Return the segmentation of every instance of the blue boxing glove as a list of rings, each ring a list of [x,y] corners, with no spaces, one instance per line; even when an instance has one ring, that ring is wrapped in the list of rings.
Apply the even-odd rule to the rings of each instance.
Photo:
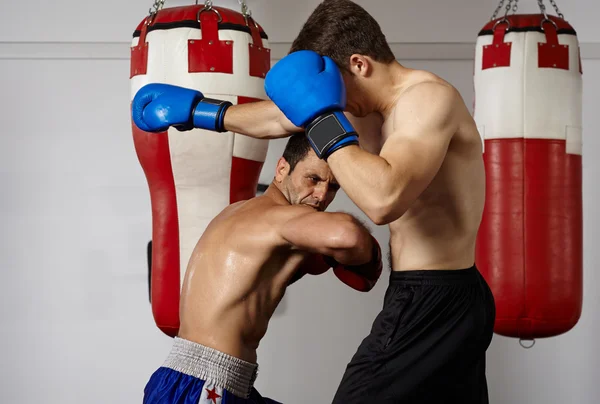
[[[132,102],[132,118],[136,126],[142,130],[149,132],[162,132],[172,126],[181,131],[185,131],[197,128],[220,132],[224,132],[223,122],[226,110],[231,106],[231,102],[205,98],[201,92],[195,90],[167,84],[154,83],[143,86],[136,94]]]
[[[311,145],[318,157],[326,160],[329,155],[340,148],[354,144],[358,144],[358,136],[343,112],[346,105],[346,96],[345,87],[341,73],[331,58],[322,56],[312,51],[298,51],[288,55],[276,63],[269,71],[265,80],[265,89],[268,96],[294,125],[304,128]]]

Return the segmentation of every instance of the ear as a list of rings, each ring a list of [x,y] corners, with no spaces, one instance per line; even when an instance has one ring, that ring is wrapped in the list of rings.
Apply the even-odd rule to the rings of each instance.
[[[362,55],[358,54],[353,54],[350,58],[350,71],[354,74],[358,76],[364,77],[368,77],[372,72],[373,65],[371,59],[367,56]]]
[[[276,167],[275,180],[280,183],[288,175],[290,167],[288,162],[282,157],[280,157],[277,163]]]

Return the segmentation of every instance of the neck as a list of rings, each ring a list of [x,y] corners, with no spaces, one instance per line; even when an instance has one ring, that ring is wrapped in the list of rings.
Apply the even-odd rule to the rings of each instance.
[[[279,204],[285,205],[286,204],[290,204],[289,200],[286,197],[283,190],[280,185],[274,179],[262,195],[271,199],[275,202]]]
[[[386,119],[391,115],[402,88],[406,85],[408,74],[410,69],[406,68],[396,61],[389,64],[380,64],[380,65],[372,87],[374,89],[372,98],[374,101],[374,110],[380,114]]]

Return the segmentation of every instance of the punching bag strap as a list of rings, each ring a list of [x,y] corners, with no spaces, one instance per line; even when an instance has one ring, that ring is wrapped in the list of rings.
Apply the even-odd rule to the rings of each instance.
[[[146,37],[148,29],[152,24],[156,15],[158,12],[160,6],[158,3],[164,4],[164,0],[155,0],[155,10],[150,9],[149,14],[141,28],[137,46],[130,47],[130,78],[139,75],[147,75],[148,44],[146,41]]]
[[[511,42],[505,42],[505,37],[506,33],[511,27],[509,19],[505,17],[497,20],[493,27],[493,40],[491,44],[483,46],[482,69],[484,70],[494,68],[510,66],[511,52]]]
[[[188,39],[188,73],[196,73],[207,72],[229,74],[233,74],[233,40],[229,39],[219,40],[219,26],[223,21],[223,17],[220,11],[215,7],[213,7],[212,1],[206,0],[203,7],[198,9],[196,17],[201,33],[201,39]]]
[[[558,29],[556,22],[549,18],[544,14],[545,18],[541,22],[540,27],[545,36],[546,42],[538,42],[538,68],[548,68],[569,70],[569,46],[566,44],[560,44],[557,31]]]

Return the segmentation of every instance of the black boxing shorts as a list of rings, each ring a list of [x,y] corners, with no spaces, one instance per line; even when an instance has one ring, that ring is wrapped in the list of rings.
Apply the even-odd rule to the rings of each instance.
[[[392,271],[388,288],[385,295],[383,309],[374,321],[370,334],[363,340],[347,367],[333,401],[334,404],[374,403],[405,404],[485,404],[489,403],[486,376],[486,351],[492,340],[495,317],[494,299],[490,288],[474,265],[468,269]]]

